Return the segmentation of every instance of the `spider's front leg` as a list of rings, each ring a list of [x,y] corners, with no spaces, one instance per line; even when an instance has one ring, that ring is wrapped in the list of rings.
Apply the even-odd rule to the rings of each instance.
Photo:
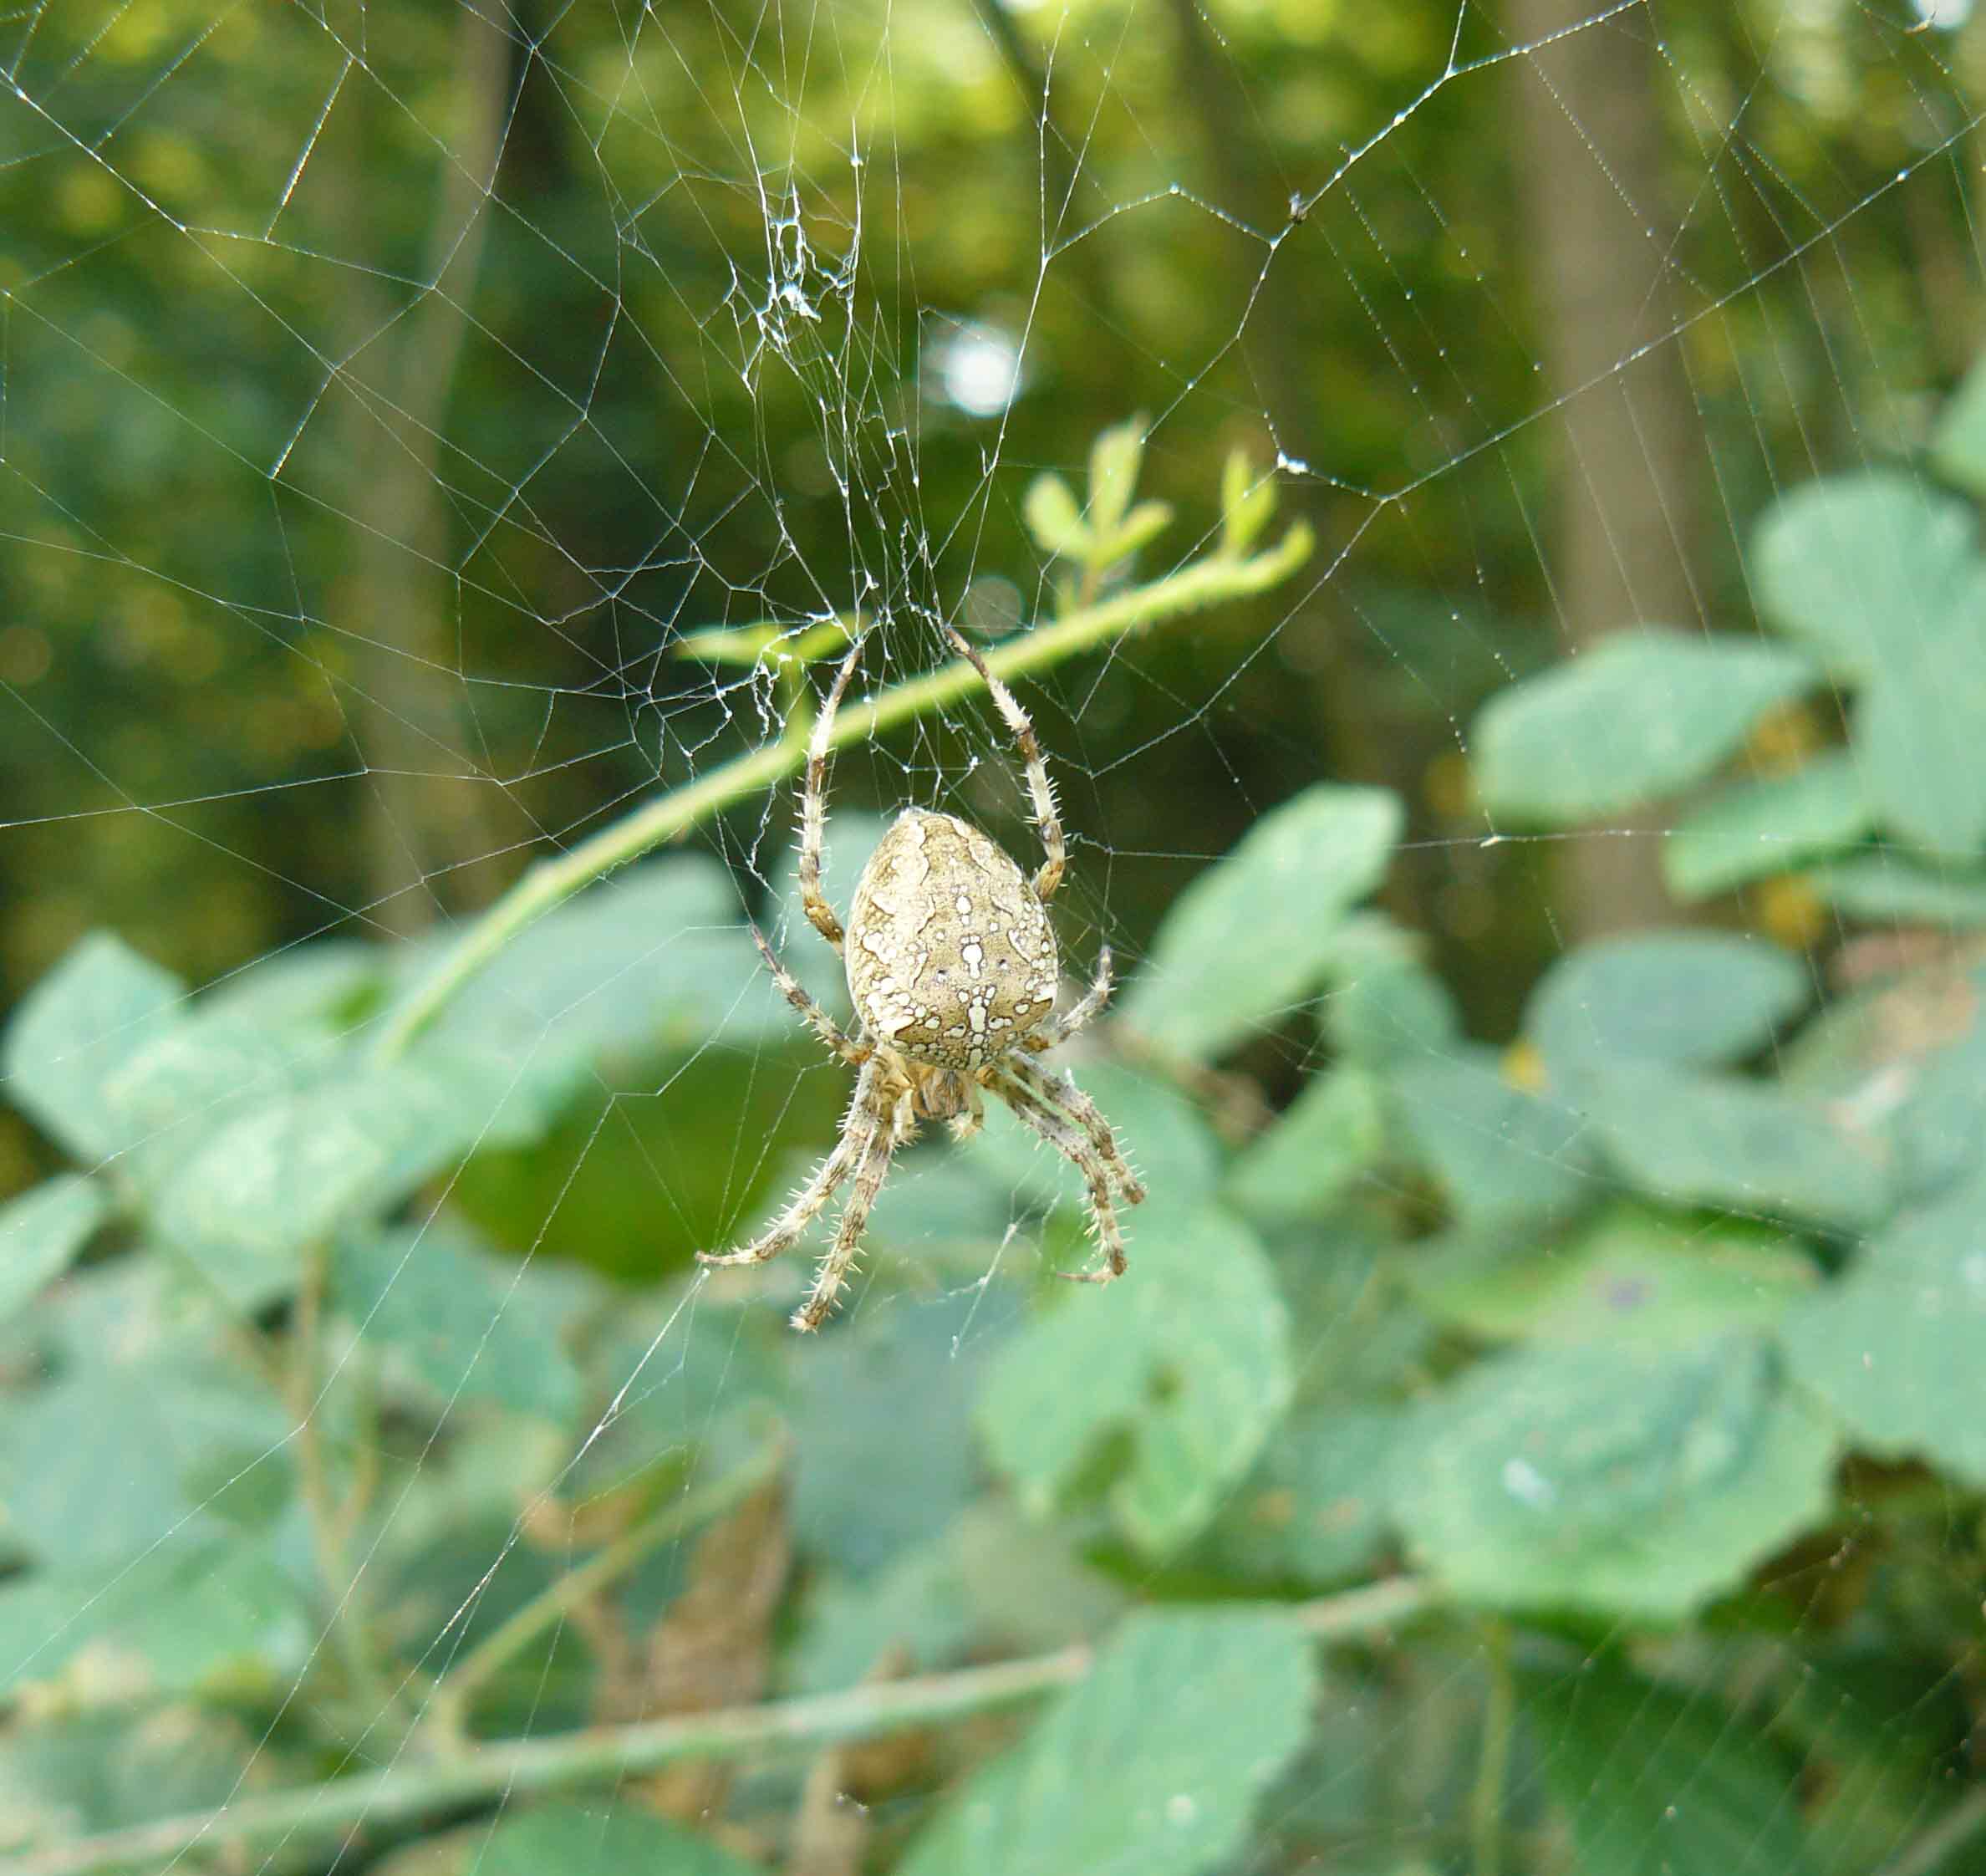
[[[1100,1012],[1110,996],[1113,984],[1113,955],[1107,945],[1100,949],[1097,975],[1087,992],[1065,1015],[1052,1015],[1023,1039],[1022,1046],[1031,1053],[1046,1053],[1084,1028]]]
[[[858,1043],[849,1037],[783,965],[759,928],[755,924],[750,927],[754,941],[781,991],[830,1049],[851,1065],[859,1067],[873,1055],[873,1045]]]

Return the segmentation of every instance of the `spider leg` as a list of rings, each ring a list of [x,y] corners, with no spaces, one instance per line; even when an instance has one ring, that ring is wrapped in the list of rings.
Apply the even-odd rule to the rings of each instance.
[[[977,670],[1014,737],[1024,759],[1028,788],[1045,857],[1031,883],[1036,898],[1045,902],[1057,890],[1066,867],[1066,848],[1051,781],[1028,715],[1004,681],[994,674],[980,652],[947,622],[941,627],[955,648]]]
[[[1057,1273],[1070,1281],[1106,1284],[1124,1273],[1128,1265],[1106,1169],[1090,1138],[1065,1114],[1038,1098],[1011,1071],[993,1084],[1022,1122],[1067,1158],[1082,1175],[1087,1185],[1091,1218],[1106,1265],[1102,1271]]]
[[[842,951],[844,932],[841,921],[822,893],[820,878],[822,849],[824,831],[824,801],[828,752],[833,721],[861,651],[862,640],[857,638],[843,660],[825,702],[815,721],[811,736],[802,799],[802,823],[798,874],[802,906],[807,919],[838,952]]]
[[[1135,1206],[1144,1199],[1146,1191],[1123,1158],[1111,1126],[1094,1102],[1069,1078],[1052,1077],[1031,1062],[1010,1056],[1003,1065],[1006,1076],[1041,1103],[1064,1114],[1079,1125],[1109,1177],[1114,1180],[1125,1203]]]
[[[1083,997],[1064,1015],[1052,1015],[1023,1039],[1023,1046],[1031,1053],[1043,1053],[1056,1047],[1087,1026],[1102,1008],[1112,991],[1113,981],[1112,955],[1107,945],[1100,951],[1097,976]]]
[[[984,1124],[985,1110],[980,1083],[975,1080],[967,1078],[967,1105],[965,1110],[953,1116],[949,1124],[954,1139],[960,1142],[968,1140],[980,1131]]]
[[[792,1246],[865,1156],[884,1121],[873,1111],[871,1093],[878,1068],[873,1060],[863,1066],[858,1077],[842,1138],[789,1206],[758,1238],[737,1250],[726,1253],[696,1252],[697,1262],[710,1266],[751,1265],[768,1261]]]
[[[768,968],[783,994],[833,1052],[853,1066],[861,1066],[873,1053],[873,1045],[858,1043],[850,1038],[782,964],[756,925],[751,926],[751,935]]]
[[[862,1234],[901,1137],[896,1122],[903,1109],[901,1102],[889,1119],[878,1122],[867,1136],[855,1179],[829,1249],[822,1257],[812,1286],[801,1307],[790,1319],[792,1328],[803,1333],[816,1331],[833,1311],[838,1294],[858,1253]]]

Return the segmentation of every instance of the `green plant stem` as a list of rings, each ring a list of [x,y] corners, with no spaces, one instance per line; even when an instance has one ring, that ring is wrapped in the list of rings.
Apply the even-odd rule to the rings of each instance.
[[[238,1854],[279,1840],[293,1849],[404,1822],[431,1812],[500,1799],[510,1803],[559,1790],[611,1786],[687,1759],[730,1759],[766,1750],[824,1746],[942,1723],[1021,1704],[1081,1681],[1092,1664],[1093,1651],[1078,1644],[1045,1656],[858,1687],[837,1693],[523,1741],[491,1742],[443,1759],[413,1763],[308,1788],[246,1797],[222,1809],[170,1817],[0,1861],[0,1876],[96,1876],[114,1870],[162,1868],[194,1846],[232,1846]],[[1403,1576],[1290,1609],[1292,1623],[1317,1641],[1342,1641],[1388,1629],[1424,1610],[1435,1593],[1423,1580]]]
[[[525,1603],[460,1660],[440,1680],[430,1697],[430,1723],[444,1741],[459,1742],[467,1703],[477,1690],[540,1634],[624,1575],[656,1549],[732,1508],[776,1476],[785,1461],[785,1441],[771,1440],[732,1471],[675,1500],[580,1565],[563,1573],[542,1592]]]
[[[1470,1802],[1470,1825],[1474,1876],[1500,1876],[1504,1831],[1504,1805],[1515,1719],[1515,1681],[1510,1665],[1509,1633],[1504,1624],[1493,1621],[1485,1626],[1485,1664],[1489,1678],[1476,1779]]]
[[[451,999],[519,932],[591,883],[688,831],[722,808],[802,769],[806,758],[805,737],[791,734],[711,771],[701,781],[671,792],[558,856],[531,867],[508,893],[476,921],[391,1015],[374,1045],[379,1059],[396,1058],[435,1021]],[[1298,523],[1274,547],[1245,558],[1215,553],[1169,575],[1045,624],[987,651],[986,665],[1004,679],[1049,666],[1143,627],[1274,587],[1304,561],[1312,545],[1309,528]],[[832,747],[859,741],[943,706],[981,686],[979,672],[962,659],[843,707],[834,726]]]

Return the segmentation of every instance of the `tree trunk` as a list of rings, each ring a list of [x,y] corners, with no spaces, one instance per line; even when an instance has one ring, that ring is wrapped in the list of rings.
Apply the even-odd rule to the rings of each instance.
[[[366,871],[371,922],[402,935],[424,929],[437,910],[462,908],[487,895],[466,887],[465,869],[498,851],[491,790],[470,733],[450,585],[448,515],[440,466],[440,436],[476,275],[508,94],[509,43],[504,34],[471,8],[459,15],[456,71],[466,126],[442,171],[424,278],[435,284],[404,313],[371,273],[355,269],[344,314],[348,334],[339,451],[350,472],[351,563],[338,593],[338,611],[355,635],[354,682],[363,701],[354,723],[367,769]],[[366,136],[363,123],[344,175],[344,217],[351,254],[367,252]]]
[[[1636,7],[1595,21],[1586,0],[1510,0],[1511,36],[1528,46],[1519,103],[1524,126],[1520,150],[1538,325],[1560,454],[1556,509],[1546,544],[1546,574],[1559,630],[1574,656],[1612,632],[1663,624],[1691,630],[1706,624],[1690,570],[1698,507],[1692,494],[1708,477],[1677,322],[1668,263],[1679,222],[1667,202],[1655,6]],[[1595,829],[1570,843],[1563,882],[1567,941],[1673,920],[1677,914],[1663,885],[1656,819],[1633,833]]]

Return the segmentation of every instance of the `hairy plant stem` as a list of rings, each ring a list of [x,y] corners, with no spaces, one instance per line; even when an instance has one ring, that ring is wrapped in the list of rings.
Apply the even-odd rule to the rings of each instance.
[[[770,1440],[731,1471],[675,1499],[581,1564],[566,1571],[462,1657],[437,1685],[430,1696],[428,1723],[440,1739],[451,1746],[460,1746],[467,1703],[477,1690],[541,1634],[625,1574],[660,1547],[733,1508],[777,1474],[785,1461],[784,1440]]]
[[[1093,1650],[1078,1644],[1047,1655],[884,1683],[868,1683],[842,1692],[527,1741],[500,1741],[425,1761],[410,1757],[385,1770],[303,1789],[244,1797],[221,1810],[184,1814],[0,1861],[0,1876],[97,1876],[115,1870],[163,1868],[195,1847],[230,1847],[237,1857],[278,1841],[292,1850],[404,1822],[430,1812],[500,1799],[507,1803],[560,1790],[614,1787],[670,1764],[873,1737],[1001,1710],[1074,1685],[1091,1670]],[[1427,1609],[1435,1593],[1419,1578],[1400,1577],[1288,1609],[1291,1626],[1317,1641],[1342,1641],[1385,1631]]]
[[[802,769],[809,723],[797,718],[786,736],[659,798],[559,856],[532,865],[507,895],[476,921],[389,1018],[374,1046],[380,1060],[396,1058],[435,1020],[451,998],[519,932],[591,883],[680,835],[727,806]],[[1272,588],[1307,558],[1312,543],[1310,528],[1298,523],[1273,547],[1245,557],[1215,552],[1169,575],[1086,606],[990,649],[985,658],[988,667],[1004,679],[1048,666],[1145,626]],[[944,706],[982,686],[979,670],[962,659],[843,707],[834,724],[832,747],[858,741]]]

